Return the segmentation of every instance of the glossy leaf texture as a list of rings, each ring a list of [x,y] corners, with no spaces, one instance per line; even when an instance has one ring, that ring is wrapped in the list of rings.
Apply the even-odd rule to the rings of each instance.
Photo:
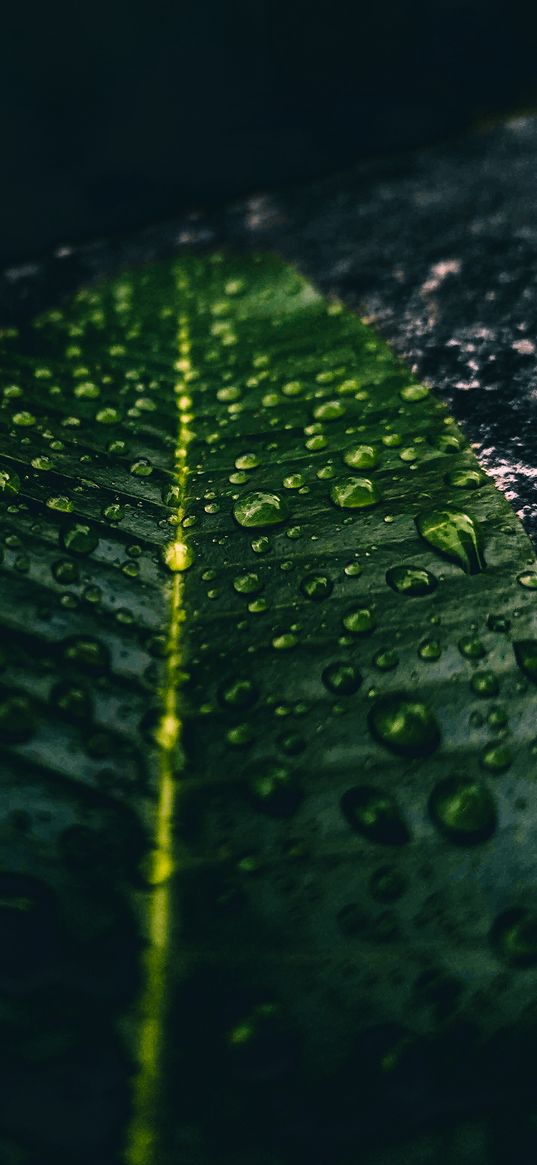
[[[291,1165],[305,1161],[394,1165],[409,1138],[447,1162],[499,1160],[496,1102],[506,1096],[506,1063],[522,1091],[528,1084],[528,1032],[534,1032],[537,978],[535,720],[537,568],[529,541],[506,501],[486,476],[445,408],[359,319],[323,297],[276,257],[216,253],[128,271],[1,338],[0,478],[2,546],[0,716],[3,803],[0,913],[3,1056],[2,1149],[9,1164],[140,1161],[142,1134],[146,1164]],[[148,1016],[160,1030],[151,1101],[140,1116],[137,1088]],[[162,787],[170,770],[175,811],[168,864],[160,862]],[[152,998],[148,959],[156,933],[162,958],[161,998]],[[156,881],[169,889],[155,930]],[[438,1129],[454,1113],[451,1150]]]

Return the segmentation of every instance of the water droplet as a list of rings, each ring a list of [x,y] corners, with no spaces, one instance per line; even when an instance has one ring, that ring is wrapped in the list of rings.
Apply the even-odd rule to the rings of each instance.
[[[489,614],[487,618],[487,628],[492,631],[499,633],[508,633],[511,627],[511,620],[505,616],[499,615]]]
[[[528,967],[537,964],[537,916],[528,910],[520,907],[515,907],[504,911],[497,916],[490,931],[490,941],[498,956],[510,965],[518,967]]]
[[[240,526],[247,528],[262,528],[281,524],[286,520],[288,513],[286,505],[278,494],[260,491],[256,491],[248,494],[241,498],[234,504],[233,511],[235,519]]]
[[[410,385],[401,389],[399,395],[405,401],[411,403],[416,403],[422,401],[430,395],[429,389],[423,385]]]
[[[492,773],[496,774],[500,774],[508,770],[512,763],[513,758],[510,748],[502,742],[494,742],[484,748],[480,756],[480,762],[483,768]]]
[[[99,410],[96,415],[96,421],[101,424],[108,425],[113,425],[118,424],[121,419],[121,415],[118,410],[112,407],[106,407]],[[131,466],[131,472],[134,472],[133,468]]]
[[[249,572],[235,577],[233,581],[233,586],[236,592],[240,594],[254,595],[260,593],[263,589],[264,584],[257,573]]]
[[[308,599],[316,602],[321,601],[329,597],[333,589],[333,582],[325,575],[312,573],[303,578],[300,585],[300,589],[303,595]]]
[[[490,671],[475,672],[470,682],[471,688],[475,695],[485,698],[493,697],[497,695],[499,690],[498,680],[494,674]]]
[[[68,559],[61,559],[54,563],[52,567],[52,574],[56,581],[62,585],[71,585],[79,581],[79,569],[77,563]]]
[[[51,496],[46,499],[46,507],[52,510],[68,513],[74,511],[74,505],[73,500],[64,495],[58,495],[54,496]]]
[[[374,665],[381,671],[390,671],[397,667],[399,663],[399,657],[396,651],[392,649],[382,649],[377,652],[373,658]]]
[[[432,638],[425,638],[420,643],[418,647],[418,654],[421,659],[428,661],[435,661],[439,659],[442,653],[442,648],[439,640]]]
[[[330,490],[330,498],[334,505],[344,509],[366,508],[376,505],[380,500],[381,496],[378,487],[370,479],[362,477],[348,477],[334,482]]]
[[[259,458],[255,452],[247,452],[237,457],[234,462],[236,469],[245,471],[255,469],[259,464]]]
[[[247,678],[238,677],[227,681],[218,688],[218,697],[221,704],[224,708],[229,708],[235,710],[239,709],[243,710],[252,707],[256,702],[259,696],[259,691],[253,681]]]
[[[529,589],[537,589],[537,572],[526,571],[519,575],[517,579],[518,583],[523,587]]]
[[[482,659],[487,653],[486,648],[480,639],[476,635],[468,634],[461,637],[458,642],[458,646],[459,650],[464,657],[473,660]]]
[[[21,483],[19,477],[14,470],[2,467],[0,470],[0,495],[16,495],[20,490]]]
[[[3,692],[0,698],[0,740],[6,741],[10,743],[23,743],[33,735],[36,729],[35,715],[32,703],[29,697],[23,693],[9,693]]]
[[[410,597],[420,597],[432,593],[438,585],[436,577],[426,569],[418,567],[401,565],[390,568],[386,573],[386,581],[391,588],[398,593]]]
[[[430,754],[435,750],[440,742],[440,732],[436,719],[426,705],[405,694],[393,694],[379,696],[368,713],[368,726],[374,737],[392,751],[401,755],[418,757]]]
[[[60,543],[66,551],[79,556],[85,556],[90,554],[97,547],[99,540],[96,532],[90,523],[80,520],[65,528],[60,535]]]
[[[361,444],[348,449],[343,455],[343,459],[346,465],[353,469],[372,469],[377,465],[378,457],[376,450],[371,445]]]
[[[371,841],[391,845],[402,845],[409,841],[409,831],[394,800],[380,790],[371,786],[361,785],[349,789],[341,799],[341,807],[343,815],[352,829],[362,834]]]
[[[167,545],[163,551],[163,557],[165,564],[172,573],[183,572],[187,570],[192,564],[194,560],[194,553],[189,545],[181,541],[175,541]],[[131,566],[136,565],[132,562]]]
[[[326,688],[331,692],[337,695],[349,695],[355,693],[359,688],[362,682],[362,677],[360,672],[354,665],[340,661],[335,661],[327,666],[322,673],[322,680]]]
[[[486,568],[482,549],[480,533],[476,523],[465,513],[448,510],[433,510],[418,514],[415,521],[419,534],[428,545],[450,561],[461,567],[467,574],[474,575]]]
[[[75,685],[68,681],[61,681],[51,690],[51,703],[63,714],[76,721],[85,721],[92,718],[93,708],[91,696],[87,690],[79,685]]]
[[[385,865],[378,868],[371,876],[369,883],[370,893],[375,900],[381,902],[392,902],[398,899],[405,892],[407,884],[403,874],[393,866],[389,865]]]
[[[483,486],[487,480],[485,475],[479,470],[465,466],[452,469],[445,475],[445,479],[446,484],[453,487],[462,489],[475,490]]]
[[[345,629],[354,634],[368,634],[374,630],[376,626],[376,619],[373,611],[369,607],[351,609],[343,618],[342,622]]]
[[[346,405],[341,401],[336,399],[324,402],[314,408],[313,413],[315,420],[329,422],[337,420],[344,416],[346,412]]]
[[[138,477],[147,477],[153,474],[153,466],[147,457],[141,457],[131,464],[130,469],[131,474]]]
[[[24,410],[14,414],[13,419],[14,424],[19,427],[33,427],[36,423],[36,417],[28,411]]]
[[[97,671],[101,671],[107,669],[109,665],[109,658],[107,648],[98,640],[89,636],[77,636],[65,640],[63,645],[64,657],[67,662]]]
[[[476,844],[488,840],[494,832],[496,825],[496,811],[492,795],[483,783],[464,776],[451,776],[437,783],[430,796],[428,806],[432,821],[442,833],[452,841],[461,844]]]
[[[513,647],[517,664],[521,670],[533,683],[537,683],[537,640],[531,640],[520,640],[513,643]]]
[[[246,786],[247,795],[257,808],[275,817],[286,818],[294,815],[302,800],[302,793],[297,776],[286,767],[274,762],[261,762],[258,766],[255,773],[249,779]]]

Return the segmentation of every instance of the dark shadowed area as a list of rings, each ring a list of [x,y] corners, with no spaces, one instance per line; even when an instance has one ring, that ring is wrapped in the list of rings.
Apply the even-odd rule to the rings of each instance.
[[[4,10],[0,62],[0,101],[2,112],[2,180],[0,184],[0,255],[8,262],[33,257],[60,243],[89,239],[103,233],[122,233],[168,216],[195,203],[212,204],[258,187],[275,186],[325,173],[359,159],[437,140],[460,131],[477,118],[534,101],[537,91],[533,53],[537,15],[505,0],[380,0],[378,4],[271,0],[238,0],[231,5],[195,0],[157,7],[143,0],[104,5],[11,5]]]

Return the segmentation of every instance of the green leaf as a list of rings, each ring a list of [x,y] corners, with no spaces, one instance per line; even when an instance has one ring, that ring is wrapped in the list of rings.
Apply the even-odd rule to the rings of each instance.
[[[365,323],[317,293],[277,257],[214,254],[140,269],[88,289],[20,331],[1,334],[0,478],[2,538],[0,721],[4,802],[0,906],[2,1012],[15,1069],[5,1121],[7,1147],[23,1162],[29,1124],[42,1161],[186,1163],[285,1165],[306,1160],[377,1163],[377,1146],[447,1112],[467,1111],[471,1072],[489,1081],[502,1066],[501,1031],[509,1023],[520,1042],[517,1072],[526,1071],[522,1034],[534,1022],[536,765],[534,559],[530,543],[505,499],[485,476],[444,406],[405,369]]]

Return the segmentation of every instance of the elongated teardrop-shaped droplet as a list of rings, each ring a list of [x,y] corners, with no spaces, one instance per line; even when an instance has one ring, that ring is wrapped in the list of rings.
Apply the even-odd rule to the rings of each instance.
[[[378,697],[368,713],[368,726],[373,736],[382,744],[397,754],[416,757],[431,754],[440,743],[440,731],[434,715],[426,705],[414,699],[409,695],[393,693]]]
[[[235,503],[233,510],[234,516],[239,525],[248,528],[261,528],[278,525],[284,522],[287,517],[287,507],[278,494],[261,491],[255,491],[244,496]]]
[[[429,799],[429,812],[434,824],[449,840],[458,844],[476,844],[484,842],[493,835],[496,825],[496,812],[494,800],[490,792],[482,782],[461,775],[449,777],[439,782],[434,788]]]
[[[394,800],[387,794],[372,786],[363,785],[351,788],[341,798],[341,807],[343,814],[351,828],[363,835],[371,841],[383,844],[399,845],[404,844],[409,840],[409,831]]]
[[[537,640],[529,640],[524,640],[516,641],[513,646],[517,664],[521,670],[532,682],[537,684]]]
[[[466,513],[446,509],[420,512],[415,519],[418,532],[425,542],[434,550],[463,569],[467,574],[474,575],[486,568],[480,532],[476,522]]]

